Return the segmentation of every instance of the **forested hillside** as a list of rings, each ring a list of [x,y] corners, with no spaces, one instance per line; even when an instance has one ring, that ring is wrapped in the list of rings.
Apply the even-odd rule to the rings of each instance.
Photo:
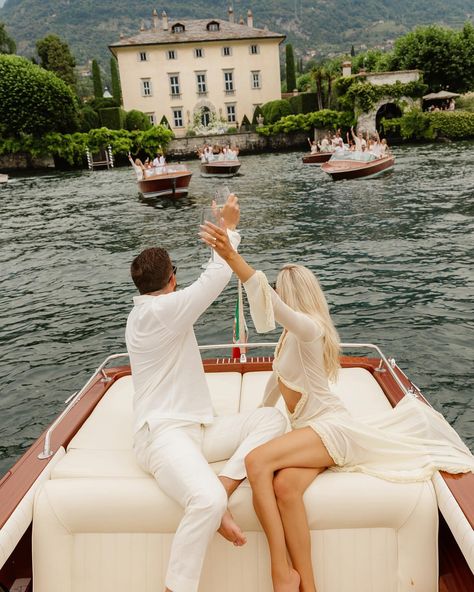
[[[474,20],[474,0],[232,0],[236,18],[245,17],[248,8],[253,9],[255,26],[260,27],[266,25],[272,30],[286,34],[298,52],[315,51],[323,55],[333,51],[350,51],[351,47],[382,45],[419,25],[437,23],[458,28],[467,20]],[[9,33],[16,40],[19,54],[33,55],[35,41],[49,33],[54,33],[68,41],[79,63],[84,63],[91,58],[108,59],[107,44],[118,40],[120,32],[127,34],[137,32],[143,19],[149,22],[153,8],[167,11],[170,18],[227,18],[228,0],[173,0],[169,2],[152,0],[7,0],[0,10],[0,21],[5,22]]]

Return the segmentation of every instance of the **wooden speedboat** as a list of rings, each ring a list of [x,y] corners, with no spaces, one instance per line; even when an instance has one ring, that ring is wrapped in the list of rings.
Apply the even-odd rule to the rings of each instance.
[[[395,159],[391,154],[380,158],[374,158],[370,160],[359,160],[353,157],[354,153],[346,152],[341,155],[336,153],[329,161],[321,165],[321,169],[326,173],[331,176],[333,180],[368,178],[375,177],[393,169],[395,161]]]
[[[0,183],[7,183],[9,179],[8,175],[6,174],[0,174]]]
[[[311,164],[320,165],[325,162],[329,160],[333,154],[333,151],[321,151],[319,152],[307,154],[302,157],[302,162],[305,164]]]
[[[145,177],[137,180],[138,186],[140,191],[145,198],[168,197],[174,198],[184,196],[188,194],[188,188],[193,174],[183,165],[170,166],[160,167],[161,171],[148,175],[145,170]]]
[[[154,479],[137,466],[132,448],[132,407],[133,387],[125,353],[107,358],[44,434],[29,449],[0,482],[0,589],[32,591],[31,582],[34,578],[34,592],[88,591],[115,592],[126,589],[148,592],[162,589],[170,543],[183,511],[161,491]],[[466,592],[474,590],[474,473],[455,476],[437,473],[431,481],[416,483],[394,483],[359,473],[344,473],[328,470],[316,478],[304,495],[313,544],[313,559],[319,591],[373,591]],[[230,510],[247,535],[248,543],[239,549],[216,535],[207,555],[200,586],[202,592],[219,592],[224,585],[231,591],[271,592],[267,545],[253,510],[250,487],[244,482],[230,498]],[[405,395],[423,398],[420,392],[391,359],[387,359],[378,347],[368,344],[344,344],[352,351],[361,350],[360,357],[343,357],[339,378],[333,388],[353,416],[364,416],[391,408]],[[203,361],[216,414],[228,414],[258,406],[272,367],[272,358],[261,354],[257,357],[211,358]],[[230,345],[207,346],[212,351],[234,347]],[[362,356],[370,348],[373,357]],[[110,367],[121,359],[126,364]],[[211,464],[217,471],[222,462]],[[247,344],[251,347],[275,344]]]
[[[201,176],[206,177],[231,177],[237,175],[241,165],[240,161],[236,160],[229,160],[225,161],[221,161],[201,162],[200,168],[201,172]]]

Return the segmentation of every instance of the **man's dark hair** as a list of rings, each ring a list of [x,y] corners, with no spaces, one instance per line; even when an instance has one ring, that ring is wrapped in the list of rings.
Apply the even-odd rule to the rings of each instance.
[[[162,248],[155,247],[146,249],[139,254],[133,261],[131,265],[131,274],[133,281],[141,294],[145,294],[163,289],[168,283],[173,272],[172,262],[166,250]]]

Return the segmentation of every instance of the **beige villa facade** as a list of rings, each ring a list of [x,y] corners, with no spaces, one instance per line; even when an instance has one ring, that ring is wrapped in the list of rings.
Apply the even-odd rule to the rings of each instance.
[[[209,19],[171,21],[164,12],[160,19],[154,10],[150,29],[143,26],[137,35],[119,41],[109,46],[118,61],[124,110],[138,109],[148,114],[152,122],[158,124],[165,117],[176,136],[184,136],[187,128],[198,119],[204,125],[216,118],[222,119],[231,127],[238,127],[245,115],[251,121],[256,106],[281,97],[280,82],[280,57],[279,46],[285,37],[280,34],[254,27],[252,13],[248,10],[247,21],[234,22],[232,9],[229,9],[229,20]]]

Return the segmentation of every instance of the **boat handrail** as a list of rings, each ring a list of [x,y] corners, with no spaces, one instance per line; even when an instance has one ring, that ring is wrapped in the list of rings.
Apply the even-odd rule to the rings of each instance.
[[[65,402],[67,406],[51,425],[46,433],[42,452],[38,456],[39,459],[49,459],[54,453],[51,449],[51,437],[54,430],[71,409],[78,403],[88,388],[98,375],[102,374],[102,382],[109,382],[113,379],[105,373],[105,369],[110,361],[116,359],[123,357],[129,357],[128,352],[109,355],[97,368],[82,388],[78,391],[72,394]],[[371,349],[377,352],[381,360],[379,365],[375,370],[379,372],[384,371],[384,365],[388,370],[404,394],[408,394],[417,397],[419,396],[413,387],[416,386],[410,381],[412,386],[407,389],[400,379],[395,371],[396,362],[393,357],[387,358],[378,346],[368,343],[340,343],[341,349]],[[277,342],[256,342],[252,343],[235,343],[199,345],[199,351],[209,351],[222,349],[239,348],[276,347]],[[240,359],[240,363],[245,363],[247,359],[245,354],[241,354]]]

